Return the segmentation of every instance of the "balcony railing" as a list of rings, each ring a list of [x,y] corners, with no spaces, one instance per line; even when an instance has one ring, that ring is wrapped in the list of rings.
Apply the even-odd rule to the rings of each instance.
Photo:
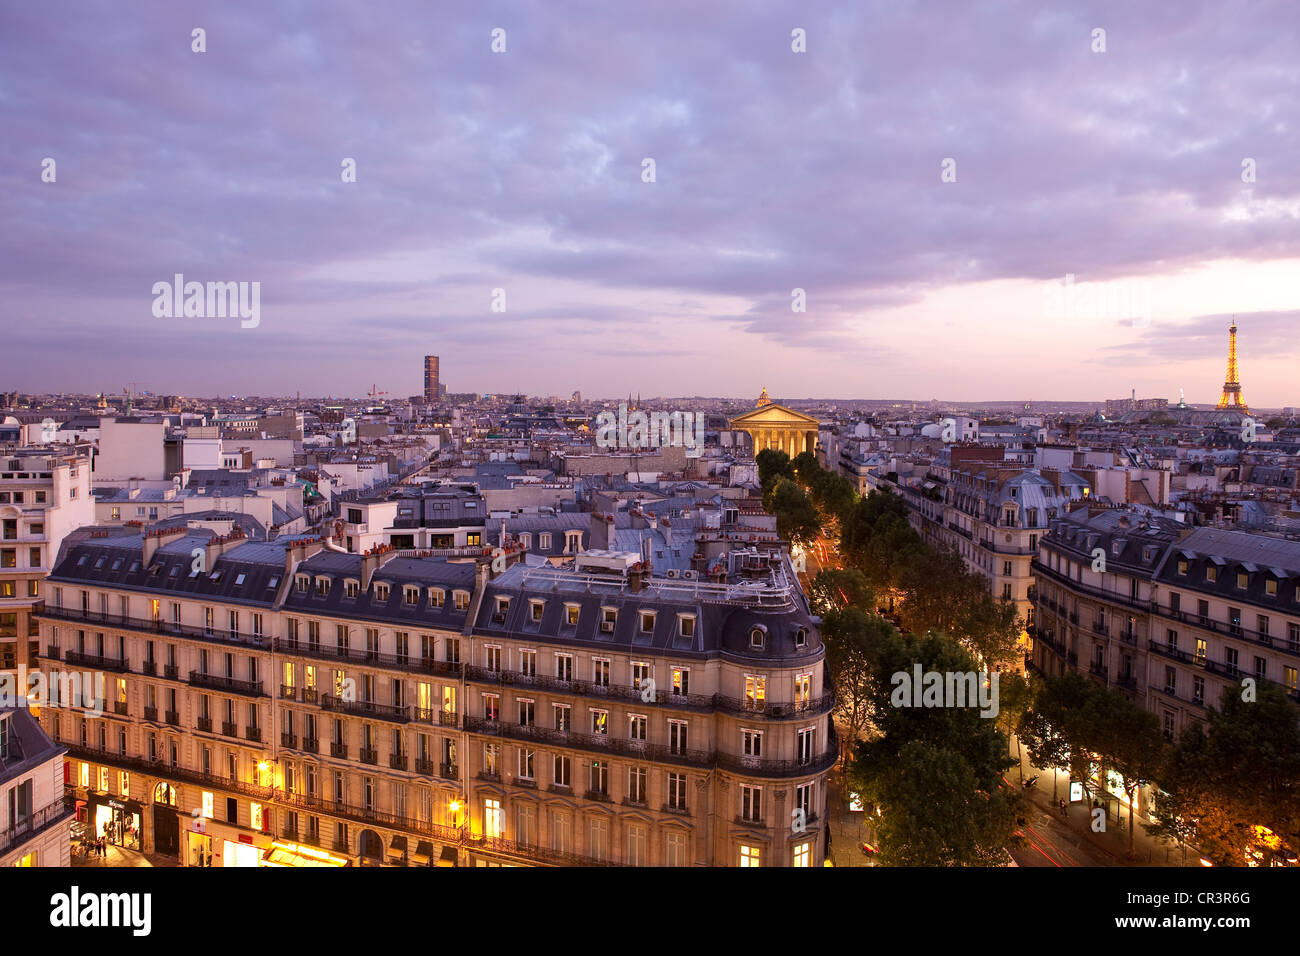
[[[298,750],[298,739],[296,735],[282,731],[281,738],[281,746],[287,749]]]
[[[60,798],[37,810],[29,816],[10,821],[6,820],[6,825],[0,829],[0,852],[4,852],[21,842],[25,842],[34,838],[43,832],[75,816],[75,809]]]
[[[172,726],[179,726],[180,722],[179,713],[174,711],[167,711],[165,714],[165,722]]]
[[[195,670],[190,672],[189,679],[191,686],[222,691],[250,696],[263,696],[263,684],[259,681],[242,680],[231,677],[208,674],[200,671]]]
[[[158,718],[158,712],[156,706],[144,706],[143,711],[144,719],[149,722],[157,722]]]
[[[202,627],[186,626],[163,620],[144,619],[119,615],[107,615],[66,608],[57,608],[44,604],[38,604],[34,613],[38,618],[61,622],[84,623],[151,634],[160,634],[224,645],[269,649],[269,643],[263,636],[233,634]]]
[[[378,764],[378,755],[377,750],[362,747],[359,751],[359,758],[362,763],[373,765]]]
[[[368,717],[401,723],[409,722],[411,718],[407,707],[362,700],[349,701],[337,696],[327,694],[320,697],[320,705],[326,710],[342,712],[357,716]]]
[[[442,778],[451,780],[458,779],[458,765],[444,762],[439,764],[439,774]]]
[[[403,753],[389,753],[389,768],[405,772],[408,768],[408,761],[407,754]]]
[[[273,649],[278,653],[329,661],[345,661],[387,669],[403,671],[417,671],[431,674],[459,676],[462,664],[442,661],[419,655],[398,655],[369,651],[363,648],[345,648],[295,641],[285,638],[276,638],[273,642]]]
[[[315,753],[319,753],[319,742],[318,738],[310,737],[303,737],[301,749],[306,752]]]
[[[131,671],[129,659],[113,658],[88,654],[72,651],[68,651],[65,656],[65,662],[74,667],[82,667],[94,670],[102,670],[121,673],[127,673]]]
[[[222,728],[221,733],[226,736],[236,738],[239,736],[237,723],[231,722],[227,722],[223,721],[221,726]]]
[[[196,720],[196,729],[202,732],[212,732],[212,721],[210,717],[198,717]]]

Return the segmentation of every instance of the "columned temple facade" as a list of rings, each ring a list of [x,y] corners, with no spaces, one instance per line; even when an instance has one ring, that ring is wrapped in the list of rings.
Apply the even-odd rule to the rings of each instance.
[[[805,451],[812,453],[816,451],[819,423],[817,419],[773,403],[763,388],[754,410],[729,420],[730,428],[746,432],[750,436],[755,456],[764,449],[784,450],[791,458]]]

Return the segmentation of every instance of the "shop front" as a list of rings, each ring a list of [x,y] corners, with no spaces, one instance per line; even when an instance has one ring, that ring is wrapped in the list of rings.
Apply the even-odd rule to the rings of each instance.
[[[143,808],[138,802],[130,800],[120,800],[92,794],[89,803],[90,818],[89,835],[93,840],[103,836],[110,844],[136,851],[142,851],[142,830]]]
[[[269,834],[247,832],[236,827],[203,818],[192,818],[186,821],[183,837],[185,851],[182,862],[185,866],[206,867],[257,867],[262,865],[262,858],[273,842]]]

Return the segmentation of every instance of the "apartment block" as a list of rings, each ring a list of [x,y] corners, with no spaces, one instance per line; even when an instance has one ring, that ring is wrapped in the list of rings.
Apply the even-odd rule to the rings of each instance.
[[[639,554],[605,550],[578,554],[570,568],[527,567],[514,548],[504,573],[481,561],[423,557],[404,549],[352,554],[332,541],[293,535],[265,542],[184,529],[143,532],[113,527],[73,544],[47,583],[46,601],[39,611],[41,661],[101,670],[108,676],[103,717],[51,708],[41,714],[48,733],[68,748],[70,782],[92,821],[104,816],[122,839],[138,833],[139,849],[176,856],[183,865],[821,865],[825,857],[826,775],[838,756],[819,633],[783,552],[736,551],[685,577],[656,577]]]
[[[70,828],[74,813],[72,807],[65,804],[63,778],[65,748],[52,743],[28,708],[19,706],[0,710],[0,809],[5,814],[0,821],[0,867],[68,866],[70,856]]]

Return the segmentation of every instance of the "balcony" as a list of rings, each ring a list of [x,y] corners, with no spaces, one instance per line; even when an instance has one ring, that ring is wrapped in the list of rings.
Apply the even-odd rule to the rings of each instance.
[[[66,608],[57,608],[41,603],[35,610],[36,617],[55,622],[85,623],[154,635],[161,634],[227,646],[240,646],[269,650],[269,643],[262,637],[219,632],[207,628],[186,626],[161,620],[143,619],[125,616],[94,613]]]
[[[175,680],[179,680],[179,670],[178,666],[169,664],[170,665],[164,665],[163,672],[164,679]]]
[[[190,686],[256,697],[263,696],[263,686],[260,681],[239,680],[232,677],[207,674],[196,670],[190,672],[189,681]]]
[[[609,792],[602,790],[589,790],[584,792],[584,798],[591,801],[609,803],[613,802]]]
[[[301,750],[311,753],[319,753],[319,742],[318,738],[310,737],[302,737],[302,743]]]
[[[433,776],[438,775],[435,769],[436,765],[435,762],[427,758],[421,758],[417,757],[414,762],[415,773],[426,776]]]
[[[167,711],[165,714],[165,720],[167,724],[178,728],[180,724],[179,713],[174,711]]]
[[[121,716],[128,716],[128,703],[125,701],[113,701],[113,710],[116,715]]]
[[[0,853],[6,852],[13,846],[33,839],[45,831],[75,816],[75,809],[62,799],[57,799],[28,816],[15,818],[0,829]]]
[[[68,651],[65,656],[65,662],[74,667],[82,667],[87,669],[109,671],[119,673],[129,673],[131,669],[128,659],[112,658],[76,652]]]
[[[184,782],[189,782],[230,792],[243,794],[268,803],[276,794],[272,788],[177,766],[159,759],[129,756],[99,748],[67,744],[69,758],[83,760],[103,765]]]
[[[333,662],[346,661],[386,669],[402,671],[417,671],[425,673],[452,676],[459,676],[462,666],[456,662],[445,662],[417,655],[394,655],[361,649],[343,648],[277,638],[272,643],[274,650],[279,653]]]
[[[296,699],[297,695],[296,688],[290,685],[280,684],[280,699],[292,700]]]
[[[407,754],[403,753],[390,753],[389,758],[389,768],[405,772],[408,768],[408,761]]]
[[[377,750],[362,747],[359,751],[359,758],[362,763],[373,765],[378,764],[378,755]]]
[[[1104,636],[1108,636],[1108,628],[1106,622],[1102,621],[1094,621],[1092,624],[1092,628],[1093,632]]]
[[[157,670],[157,666],[156,661],[148,660],[141,664],[141,672],[146,675],[152,676],[156,676]]]
[[[257,727],[246,727],[244,736],[246,740],[253,742],[261,742],[262,738],[261,728]]]
[[[330,754],[332,758],[344,759],[348,759],[348,746],[346,743],[332,742],[330,746]]]
[[[458,779],[458,765],[442,762],[439,766],[439,774],[442,778],[451,780]]]
[[[346,713],[356,716],[367,717],[399,723],[408,723],[411,718],[408,707],[380,703],[366,700],[348,701],[334,695],[321,695],[320,706],[326,710]]]
[[[223,721],[221,733],[225,736],[235,738],[239,738],[238,728],[237,724],[233,722],[227,722]]]
[[[281,737],[281,746],[287,749],[298,750],[298,738],[293,734],[285,732],[282,732]]]
[[[144,720],[156,723],[158,718],[158,712],[156,706],[145,706],[143,709]]]
[[[201,732],[210,733],[212,730],[212,721],[210,717],[200,717],[196,719],[196,729]]]

